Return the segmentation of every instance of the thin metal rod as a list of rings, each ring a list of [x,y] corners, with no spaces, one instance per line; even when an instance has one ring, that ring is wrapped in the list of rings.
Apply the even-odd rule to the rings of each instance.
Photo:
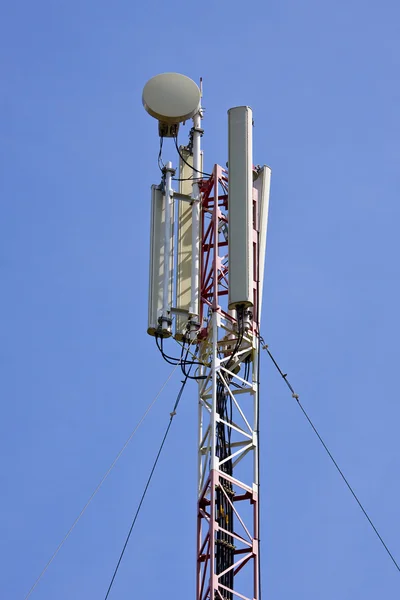
[[[164,235],[164,250],[165,254],[164,259],[163,295],[163,303],[162,318],[169,318],[170,314],[170,291],[171,269],[171,206],[172,184],[172,177],[173,171],[171,162],[166,163],[165,182],[165,212]]]
[[[198,180],[196,177],[193,182],[192,193],[192,262],[191,285],[191,298],[190,313],[193,321],[198,321],[199,315],[199,285],[200,263],[200,192]],[[195,171],[201,171],[201,108],[198,113],[193,118],[193,167]]]

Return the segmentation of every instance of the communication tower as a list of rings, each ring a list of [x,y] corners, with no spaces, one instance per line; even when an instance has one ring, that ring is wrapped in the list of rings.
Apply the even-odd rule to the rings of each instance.
[[[178,163],[167,162],[162,168],[162,182],[151,187],[151,211],[148,333],[155,338],[159,350],[167,361],[180,365],[185,376],[197,381],[198,423],[197,587],[196,600],[260,600],[259,510],[259,336],[271,170],[266,166],[253,166],[252,147],[253,126],[252,111],[247,105],[228,109],[228,168],[215,165],[209,174],[203,172],[201,90],[190,78],[174,73],[165,73],[152,78],[143,89],[143,104],[149,114],[158,120],[161,152],[163,139],[169,137],[175,140]],[[177,139],[180,124],[190,119],[193,123],[187,145],[179,147]],[[167,353],[164,342],[168,337],[180,352]]]

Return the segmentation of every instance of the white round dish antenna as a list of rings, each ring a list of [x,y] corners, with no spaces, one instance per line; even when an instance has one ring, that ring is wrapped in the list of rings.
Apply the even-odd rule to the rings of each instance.
[[[192,118],[198,111],[200,107],[201,95],[200,90],[196,83],[188,77],[177,73],[164,73],[154,77],[147,82],[143,90],[142,101],[145,108],[148,113],[162,123],[171,124],[178,124]]]

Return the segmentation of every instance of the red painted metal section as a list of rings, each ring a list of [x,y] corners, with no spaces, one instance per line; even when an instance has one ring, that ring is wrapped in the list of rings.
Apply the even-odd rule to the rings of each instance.
[[[226,213],[221,212],[221,208],[227,210],[228,202],[228,196],[221,186],[221,182],[227,184],[226,170],[215,164],[211,178],[201,186],[202,197],[201,208],[201,226],[202,236],[201,245],[200,286],[201,320],[206,316],[209,308],[213,310],[221,310],[219,303],[219,297],[228,295],[227,267],[222,264],[224,253],[227,257],[228,242],[221,238],[221,233],[218,229],[221,223],[227,223]]]

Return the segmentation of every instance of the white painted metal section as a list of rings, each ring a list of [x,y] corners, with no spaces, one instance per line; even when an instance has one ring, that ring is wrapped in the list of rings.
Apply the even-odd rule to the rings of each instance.
[[[150,335],[154,335],[158,325],[158,318],[161,313],[163,298],[162,294],[163,274],[164,248],[163,228],[164,224],[163,196],[159,186],[153,185],[151,189],[152,196],[151,201],[150,243],[149,287],[148,304],[148,327],[147,331]]]
[[[218,469],[219,465],[219,460],[216,454],[216,427],[219,416],[217,413],[217,386],[219,373],[220,361],[218,355],[218,334],[219,314],[215,311],[212,315],[211,321],[212,325],[212,363],[211,367],[212,375],[212,403],[211,422],[210,424],[212,433],[211,446],[211,469]]]
[[[228,147],[229,193],[228,197],[229,249],[229,310],[241,305],[248,307],[253,305],[253,283],[254,279],[253,268],[253,200],[252,196],[253,184],[252,143],[252,111],[248,106],[231,108],[228,112]]]
[[[172,211],[170,211],[169,221],[166,220],[166,208],[165,197],[162,192],[160,186],[153,185],[151,189],[152,196],[151,201],[150,251],[149,278],[148,330],[147,331],[150,335],[154,335],[159,326],[159,319],[163,314],[165,301],[170,304],[172,300],[172,256],[173,246]],[[169,233],[168,244],[170,249],[169,254],[166,252],[165,233],[167,229]],[[169,335],[169,326],[163,332],[164,337]],[[165,261],[165,256],[169,255],[170,259]]]
[[[271,176],[271,169],[267,166],[263,166],[259,173],[254,185],[258,193],[259,217],[259,299],[259,314],[261,319],[262,300],[263,294],[263,287],[265,264],[266,245],[269,207],[270,188]]]
[[[181,341],[187,326],[191,307],[192,297],[192,234],[192,203],[182,200],[177,200],[178,204],[177,239],[177,258],[176,281],[176,305],[174,308],[178,309],[175,320],[175,339]],[[179,166],[179,193],[189,197],[192,197],[192,178],[196,176],[193,171],[193,157],[188,148],[180,146],[180,152],[184,160],[180,157]],[[203,167],[203,155],[201,152],[200,171]]]
[[[232,431],[233,439],[232,448],[236,448],[224,462],[238,455],[237,446],[243,446],[243,450],[256,451],[258,443],[258,375],[257,371],[258,353],[258,339],[250,334],[245,334],[243,342],[244,348],[230,367],[226,368],[231,359],[231,354],[221,359],[217,355],[223,353],[227,345],[222,325],[229,327],[228,321],[218,313],[214,312],[210,320],[209,337],[203,344],[200,359],[206,362],[211,358],[211,364],[209,368],[203,368],[202,373],[208,376],[206,380],[199,384],[198,440],[199,444],[199,483],[198,490],[201,491],[206,472],[212,469],[218,469],[220,465],[216,452],[216,429],[217,423],[220,419],[216,409],[217,399],[217,384],[218,380],[222,381],[226,393],[232,398],[233,403],[232,422],[223,421]],[[250,360],[251,368],[247,381],[235,372],[238,367],[242,368],[246,360]],[[258,486],[258,461],[257,452],[253,453],[253,482]],[[232,381],[240,383],[242,387],[236,387],[232,385]]]
[[[167,167],[165,187],[165,193],[163,194],[160,186],[152,185],[150,241],[149,290],[148,319],[148,327],[147,332],[151,335],[156,335],[157,330],[165,337],[171,336],[171,311],[173,288],[173,275],[174,229],[173,225],[174,211],[172,196],[172,164],[168,162]]]
[[[191,300],[192,255],[192,205],[188,202],[178,200],[177,262],[176,281],[176,308],[180,311],[185,311],[176,314],[175,325],[175,339],[182,340],[187,325]],[[191,167],[193,164],[193,158],[188,149],[181,147],[180,152],[187,164],[181,158],[179,162],[179,192],[184,195],[191,196],[192,188],[192,182],[189,178],[193,177],[193,171]]]

